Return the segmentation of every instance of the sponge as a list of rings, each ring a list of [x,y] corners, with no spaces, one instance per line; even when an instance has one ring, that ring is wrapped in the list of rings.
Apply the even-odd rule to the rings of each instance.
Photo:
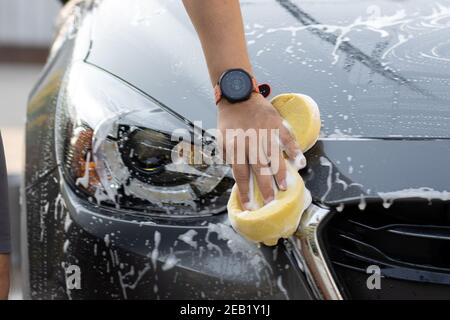
[[[291,236],[296,230],[302,214],[311,202],[311,195],[305,187],[304,181],[298,173],[295,164],[285,159],[287,171],[287,191],[280,191],[275,188],[275,199],[266,205],[263,204],[263,200],[254,176],[250,177],[251,202],[255,203],[258,209],[250,211],[243,208],[239,200],[237,185],[234,185],[227,206],[229,219],[234,229],[250,241],[261,243],[270,246],[276,245],[279,239]],[[313,146],[319,137],[321,123],[319,109],[313,99],[306,95],[290,93],[279,95],[273,98],[271,102],[284,120],[284,125],[290,130],[292,135],[297,141],[304,153]]]

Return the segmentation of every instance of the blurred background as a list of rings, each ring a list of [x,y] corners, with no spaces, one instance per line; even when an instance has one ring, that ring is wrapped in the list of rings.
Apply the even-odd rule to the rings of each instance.
[[[48,51],[53,37],[55,20],[61,6],[58,0],[0,0],[0,108],[2,112],[0,116],[0,124],[6,155],[10,189],[11,221],[13,230],[19,230],[19,189],[23,165],[25,111],[29,93],[36,82],[45,63]],[[19,264],[19,255],[13,254],[13,283],[10,298],[15,299],[21,299],[20,287],[21,283]],[[13,237],[13,252],[18,253],[20,245],[17,237]]]
[[[0,92],[2,98],[0,102],[2,113],[0,117],[0,126],[5,144],[8,170],[12,174],[19,174],[22,169],[22,144],[27,96],[36,81],[45,62],[49,46],[53,36],[54,22],[60,7],[58,0],[0,0]]]

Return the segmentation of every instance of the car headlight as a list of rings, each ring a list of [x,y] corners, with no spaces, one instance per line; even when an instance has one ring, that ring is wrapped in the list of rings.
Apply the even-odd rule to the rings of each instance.
[[[79,196],[99,205],[138,213],[162,215],[197,215],[218,213],[225,209],[233,181],[229,167],[223,164],[217,152],[214,134],[202,130],[173,113],[169,109],[148,97],[111,75],[92,66],[79,63],[66,76],[58,100],[56,116],[56,144],[58,161],[65,180]]]

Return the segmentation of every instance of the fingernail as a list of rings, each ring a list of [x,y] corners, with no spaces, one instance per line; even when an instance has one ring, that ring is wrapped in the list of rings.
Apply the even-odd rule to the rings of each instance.
[[[244,205],[244,208],[249,211],[253,210],[252,209],[251,203],[250,202],[246,202]]]
[[[279,188],[284,191],[287,189],[287,184],[286,179],[282,179],[279,185]]]
[[[294,160],[294,164],[298,171],[299,170],[305,168],[307,163],[306,164],[306,159],[302,152],[298,152]]]
[[[272,196],[268,197],[268,198],[264,200],[264,204],[266,205],[275,199],[273,198],[275,197]]]

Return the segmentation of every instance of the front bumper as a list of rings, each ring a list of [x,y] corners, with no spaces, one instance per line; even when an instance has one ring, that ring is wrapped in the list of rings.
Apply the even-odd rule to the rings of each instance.
[[[271,248],[250,243],[234,232],[228,224],[226,215],[222,214],[204,218],[144,220],[127,214],[115,214],[82,202],[64,182],[61,186],[61,204],[54,213],[61,221],[61,236],[58,241],[53,241],[54,250],[60,251],[50,263],[61,266],[57,276],[47,281],[53,281],[60,298],[85,299],[309,299],[314,297],[298,258],[298,252],[293,241],[280,242],[278,246]],[[66,286],[68,266],[79,266],[81,278],[81,288],[70,289]]]

